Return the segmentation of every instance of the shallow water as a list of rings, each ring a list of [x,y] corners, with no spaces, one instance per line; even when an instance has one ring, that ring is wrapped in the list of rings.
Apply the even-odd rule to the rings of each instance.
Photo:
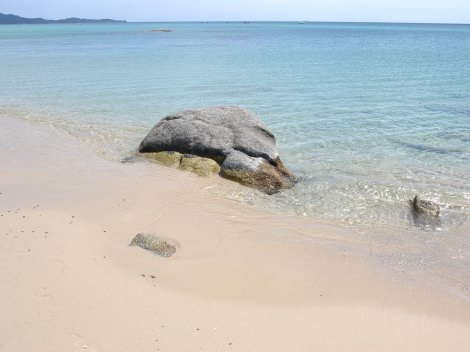
[[[377,243],[393,242],[397,253],[406,253],[408,262],[443,262],[463,268],[469,263],[470,169],[470,25],[298,23],[132,23],[124,24],[50,25],[18,25],[0,26],[0,112],[45,123],[65,130],[84,141],[93,144],[100,155],[117,160],[129,155],[152,126],[168,112],[211,105],[234,104],[253,110],[276,135],[282,159],[302,180],[292,189],[270,197],[247,188],[220,184],[209,190],[228,197],[289,213],[311,217],[318,221],[346,224],[363,234],[362,241],[372,241],[380,233]],[[442,217],[439,223],[428,226],[416,222],[409,210],[408,202],[416,193],[442,206]],[[172,29],[172,33],[150,31],[156,28]]]

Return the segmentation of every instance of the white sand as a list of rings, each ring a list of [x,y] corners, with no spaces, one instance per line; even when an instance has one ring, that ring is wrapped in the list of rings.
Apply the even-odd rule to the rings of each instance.
[[[336,229],[312,224],[309,220],[273,214],[215,196],[203,191],[212,181],[160,166],[141,163],[119,164],[99,159],[87,146],[48,128],[0,115],[0,352],[59,351],[284,351],[470,351],[470,305],[454,298],[391,282],[383,271],[371,267],[348,251],[324,247],[322,238],[334,237]],[[128,244],[137,232],[150,232],[179,244],[176,254],[170,258],[162,258]]]

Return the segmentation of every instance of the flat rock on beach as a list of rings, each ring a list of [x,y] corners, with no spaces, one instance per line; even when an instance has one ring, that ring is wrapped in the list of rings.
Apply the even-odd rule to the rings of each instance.
[[[173,255],[176,251],[176,247],[166,241],[161,239],[156,236],[151,234],[139,233],[132,240],[129,246],[138,246],[144,249],[152,252],[163,257],[169,257]]]

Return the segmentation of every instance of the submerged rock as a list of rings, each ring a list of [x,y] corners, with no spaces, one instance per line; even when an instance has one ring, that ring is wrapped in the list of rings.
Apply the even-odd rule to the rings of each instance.
[[[295,185],[296,177],[287,170],[280,159],[274,135],[251,112],[235,106],[220,106],[196,110],[187,110],[168,115],[156,124],[140,144],[139,153],[156,153],[164,151],[173,151],[185,154],[190,154],[216,161],[221,167],[220,174],[225,177],[246,184],[254,186],[270,194]]]
[[[415,226],[422,229],[426,231],[432,230],[433,231],[441,229],[441,224],[440,209],[438,205],[430,201],[420,199],[416,195],[410,202],[410,212],[411,218]]]
[[[151,251],[156,254],[165,257],[169,257],[176,252],[176,247],[163,240],[161,240],[157,237],[150,234],[138,233],[132,240],[129,246],[138,246],[144,249]]]
[[[419,199],[420,198],[416,195],[411,202],[412,207],[414,212],[419,215],[424,215],[432,217],[437,218],[440,216],[440,206],[435,203],[430,201]]]

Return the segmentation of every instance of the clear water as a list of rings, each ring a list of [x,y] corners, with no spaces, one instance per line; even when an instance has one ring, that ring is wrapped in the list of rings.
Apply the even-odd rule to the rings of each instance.
[[[276,135],[282,160],[303,180],[294,188],[269,197],[246,188],[216,187],[215,191],[231,197],[328,222],[340,223],[357,228],[359,232],[380,228],[402,251],[410,243],[422,244],[425,258],[440,256],[453,265],[460,265],[459,274],[468,273],[463,268],[470,263],[470,234],[468,223],[470,212],[470,25],[307,23],[141,23],[135,24],[43,25],[0,25],[0,111],[58,126],[87,142],[94,144],[101,155],[118,160],[133,150],[153,125],[167,113],[184,109],[226,104],[240,105],[255,112]],[[417,226],[408,210],[408,201],[415,193],[439,203],[443,209],[441,222],[434,226]],[[172,29],[169,33],[150,31],[157,28]]]

